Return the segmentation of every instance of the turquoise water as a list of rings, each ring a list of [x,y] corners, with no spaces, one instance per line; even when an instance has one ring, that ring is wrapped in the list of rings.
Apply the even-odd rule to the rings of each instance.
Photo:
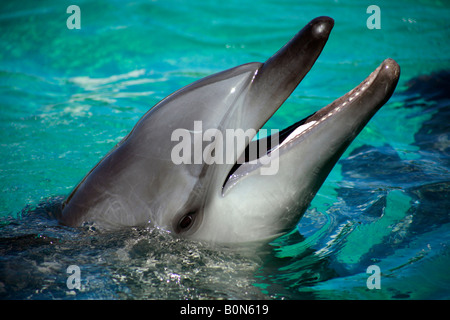
[[[450,167],[450,98],[449,94],[450,74],[450,5],[444,1],[376,1],[381,10],[381,29],[368,30],[366,9],[373,2],[355,1],[230,1],[192,1],[1,1],[0,6],[0,144],[1,148],[0,181],[0,297],[26,299],[146,298],[337,299],[446,299],[450,297],[449,203]],[[323,185],[297,229],[267,245],[255,257],[242,249],[221,248],[174,239],[155,230],[130,230],[116,234],[100,235],[91,230],[62,228],[39,213],[59,197],[67,195],[80,180],[133,126],[150,107],[177,89],[209,74],[252,61],[265,61],[310,20],[323,14],[335,18],[335,26],[326,47],[311,71],[284,105],[267,124],[266,128],[284,128],[331,102],[357,85],[386,58],[391,57],[401,65],[402,73],[396,92],[349,148]],[[81,267],[81,290],[68,290],[66,267],[75,264]],[[81,8],[81,29],[68,30],[66,7],[75,3]],[[368,290],[366,269],[375,264],[381,269],[381,289]]]

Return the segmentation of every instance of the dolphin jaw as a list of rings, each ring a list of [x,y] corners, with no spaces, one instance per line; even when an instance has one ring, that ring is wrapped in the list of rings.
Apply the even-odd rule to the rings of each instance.
[[[298,122],[280,131],[278,145],[271,145],[264,154],[259,154],[257,159],[251,159],[259,162],[252,165],[249,158],[241,163],[236,162],[234,166],[230,171],[222,187],[222,196],[225,196],[229,190],[239,182],[239,180],[247,176],[253,172],[261,168],[262,164],[268,162],[260,160],[268,157],[279,157],[282,153],[287,152],[297,144],[301,140],[320,126],[332,120],[338,114],[344,112],[346,109],[358,107],[358,101],[371,94],[374,90],[371,86],[385,82],[385,96],[382,101],[371,106],[368,111],[367,122],[376,111],[388,100],[396,86],[400,73],[400,69],[397,63],[392,59],[386,59],[359,85],[347,93],[330,104]],[[249,144],[243,153],[248,152]],[[258,144],[261,139],[252,142]],[[350,139],[353,140],[357,133]],[[244,156],[241,154],[240,159]],[[277,151],[276,155],[273,151]],[[364,122],[362,127],[366,124]]]
[[[361,98],[367,93],[370,94],[369,89],[374,82],[379,77],[381,72],[383,72],[383,76],[392,78],[392,82],[397,83],[400,71],[397,63],[391,59],[386,59],[383,63],[376,68],[362,83],[337,100],[301,121],[301,125],[294,130],[285,140],[280,143],[279,147],[288,146],[288,142],[293,142],[314,129],[322,123],[327,121],[338,113],[343,111],[346,108],[350,108],[356,104],[356,99]],[[377,110],[382,106],[376,105],[372,107]],[[390,97],[391,94],[386,94]],[[381,78],[380,81],[384,81]]]

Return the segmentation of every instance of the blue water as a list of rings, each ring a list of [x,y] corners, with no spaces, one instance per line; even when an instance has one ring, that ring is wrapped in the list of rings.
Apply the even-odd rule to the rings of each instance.
[[[66,8],[74,1],[1,1],[0,6],[0,191],[0,299],[197,299],[201,298],[256,299],[450,299],[449,198],[450,176],[450,21],[450,5],[444,1],[376,1],[381,10],[381,29],[369,30],[366,25],[368,1],[224,1],[75,1],[81,10],[81,30],[68,30]],[[252,61],[265,61],[310,20],[323,14],[335,18],[335,25],[324,51],[306,78],[266,126],[281,129],[305,117],[355,87],[386,58],[393,58],[401,65],[402,73],[396,92],[352,144],[321,188],[297,229],[250,254],[246,248],[227,248],[176,239],[158,230],[136,228],[112,234],[100,234],[94,230],[65,228],[48,219],[43,212],[70,192],[80,180],[133,126],[150,107],[175,90],[209,74]],[[81,271],[81,288],[72,290],[66,285],[68,265],[78,265]],[[367,285],[369,265],[379,266],[381,288],[370,290]]]

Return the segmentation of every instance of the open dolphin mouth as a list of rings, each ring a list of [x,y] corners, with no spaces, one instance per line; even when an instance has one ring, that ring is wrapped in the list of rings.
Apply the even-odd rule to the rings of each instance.
[[[400,73],[400,66],[392,59],[386,59],[363,81],[356,87],[330,104],[324,107],[303,119],[278,132],[276,137],[270,136],[254,140],[248,144],[245,150],[231,170],[223,185],[224,188],[223,193],[233,186],[233,181],[241,178],[253,169],[262,165],[261,160],[271,156],[276,151],[281,153],[288,150],[294,146],[316,129],[321,126],[326,126],[328,122],[332,122],[335,117],[340,113],[352,113],[353,109],[356,114],[359,108],[369,107],[366,113],[367,120],[360,122],[349,137],[350,142],[354,138],[376,112],[385,104],[392,94],[398,81]],[[377,95],[377,91],[380,85],[384,85],[384,92],[382,89],[378,94],[380,98],[369,104],[365,103],[369,98],[373,100],[373,94]],[[256,154],[249,151],[253,148],[258,151]],[[279,157],[278,153],[275,157]]]
[[[295,149],[303,149],[309,136],[316,140],[313,148],[307,149],[316,154],[319,149],[330,150],[329,154],[317,155],[319,160],[324,162],[323,166],[332,167],[346,148],[364,127],[371,118],[388,100],[396,87],[400,73],[400,69],[397,63],[391,59],[386,59],[368,77],[352,90],[325,107],[307,117],[272,135],[249,142],[243,150],[237,152],[237,161],[227,169],[222,181],[222,195],[226,194],[228,190],[241,180],[254,173],[262,173],[264,167],[273,160],[281,161],[285,158],[293,158],[297,155],[300,159],[305,158]],[[256,121],[250,117],[241,122],[241,125],[260,130],[270,117],[276,112],[295,89],[312,67],[326,43],[334,24],[334,19],[327,17],[318,17],[309,23],[284,46],[256,70],[248,90],[245,109],[250,110],[260,120]],[[279,165],[290,168],[296,164],[291,160]],[[278,170],[271,170],[269,175],[276,175]],[[321,145],[316,142],[323,141]]]

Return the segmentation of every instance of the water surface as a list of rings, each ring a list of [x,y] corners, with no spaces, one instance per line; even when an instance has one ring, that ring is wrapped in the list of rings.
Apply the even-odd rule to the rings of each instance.
[[[450,283],[449,217],[450,151],[449,123],[450,113],[449,4],[439,1],[377,1],[381,11],[381,30],[369,30],[366,25],[368,3],[357,1],[300,1],[216,2],[192,0],[188,1],[78,1],[82,17],[80,30],[69,30],[66,26],[68,1],[3,1],[0,6],[0,129],[1,162],[0,167],[0,297],[4,299],[187,299],[448,299]],[[391,57],[401,65],[402,73],[396,92],[349,148],[322,187],[295,231],[259,248],[232,248],[175,239],[158,229],[134,228],[116,233],[101,234],[90,228],[74,229],[63,227],[48,219],[43,212],[69,193],[82,178],[133,126],[148,109],[170,93],[204,76],[248,62],[266,60],[310,20],[322,14],[335,18],[335,26],[326,47],[311,72],[265,127],[281,129],[305,117],[355,87],[386,58]],[[381,289],[368,290],[366,269],[375,264],[381,269]],[[69,289],[67,268],[77,264],[81,271],[81,289]]]

